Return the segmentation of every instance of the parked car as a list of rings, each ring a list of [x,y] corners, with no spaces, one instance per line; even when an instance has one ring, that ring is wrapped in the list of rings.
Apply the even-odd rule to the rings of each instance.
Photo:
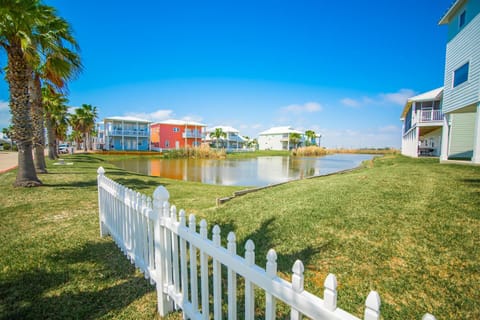
[[[58,151],[58,153],[63,154],[68,154],[69,152],[69,145],[65,143],[61,143],[63,144],[59,144]]]

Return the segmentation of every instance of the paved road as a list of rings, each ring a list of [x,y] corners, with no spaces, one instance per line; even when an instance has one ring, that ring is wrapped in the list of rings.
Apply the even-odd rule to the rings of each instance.
[[[16,152],[10,152],[0,151],[0,173],[2,173],[8,171],[17,167],[18,165],[18,153]]]

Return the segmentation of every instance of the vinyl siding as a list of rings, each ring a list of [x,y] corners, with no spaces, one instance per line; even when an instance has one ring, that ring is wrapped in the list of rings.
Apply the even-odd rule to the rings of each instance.
[[[452,118],[450,143],[449,158],[470,159],[473,155],[474,136],[475,120],[476,113],[460,113],[456,114],[452,114]]]
[[[480,0],[470,0],[456,11],[455,15],[452,19],[448,25],[448,41],[452,40],[460,31],[474,19],[476,15],[480,13]],[[459,18],[462,12],[466,11],[465,22],[464,27],[459,27]]]
[[[443,112],[448,113],[453,112],[467,106],[478,102],[480,93],[480,14],[476,14],[478,15],[455,36],[447,45],[446,52],[446,62],[444,82],[443,107]],[[453,88],[453,77],[454,71],[467,62],[469,62],[469,70],[468,81]]]

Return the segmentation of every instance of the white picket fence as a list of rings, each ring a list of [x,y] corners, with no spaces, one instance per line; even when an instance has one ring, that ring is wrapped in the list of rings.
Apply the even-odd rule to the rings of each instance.
[[[160,185],[154,192],[153,199],[125,187],[106,177],[104,168],[100,167],[97,172],[100,232],[101,237],[110,235],[123,252],[144,274],[151,283],[156,285],[159,315],[163,317],[174,310],[182,310],[184,319],[220,319],[226,315],[229,319],[237,319],[237,290],[238,278],[242,276],[244,283],[244,291],[243,311],[246,319],[255,319],[255,288],[261,288],[265,293],[265,319],[275,319],[277,299],[290,306],[291,319],[300,319],[304,316],[315,319],[361,320],[337,307],[337,280],[333,274],[329,274],[324,283],[324,295],[322,299],[304,290],[304,266],[298,259],[293,266],[291,283],[277,276],[276,252],[272,249],[268,250],[265,270],[255,264],[255,247],[253,241],[247,240],[245,247],[245,257],[236,255],[236,237],[232,231],[227,235],[227,248],[221,246],[220,226],[215,225],[212,230],[212,240],[208,239],[207,222],[201,219],[198,233],[195,216],[191,215],[187,218],[184,210],[180,210],[178,216],[176,207],[169,204],[169,192]],[[366,300],[364,316],[365,320],[380,320],[380,298],[377,292],[371,291]],[[222,287],[222,267],[226,272],[226,288]],[[435,320],[434,316],[426,313],[421,320]],[[222,301],[222,290],[227,290],[227,301]],[[223,314],[225,304],[227,315]]]

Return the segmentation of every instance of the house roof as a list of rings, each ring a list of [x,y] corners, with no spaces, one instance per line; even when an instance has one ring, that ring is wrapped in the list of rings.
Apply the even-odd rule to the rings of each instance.
[[[266,135],[285,134],[294,133],[303,134],[303,132],[296,130],[289,126],[285,126],[281,127],[273,127],[265,131],[259,133],[259,135]]]
[[[194,121],[180,120],[170,119],[168,120],[160,121],[153,124],[166,124],[183,126],[186,125],[193,126],[206,127],[206,124],[204,124]]]
[[[443,94],[443,87],[440,87],[424,93],[423,93],[413,97],[409,98],[406,103],[401,116],[401,119],[404,119],[407,113],[411,107],[413,103],[413,102],[432,101],[439,100],[442,98]]]
[[[457,10],[467,2],[467,0],[457,0],[453,2],[453,3],[447,11],[440,20],[439,23],[439,25],[447,24],[451,21],[452,17],[456,14]]]
[[[113,117],[107,117],[103,119],[106,120],[111,120],[124,121],[137,122],[141,122],[150,123],[151,121],[134,117],[127,117],[119,116],[115,116]]]
[[[211,132],[216,131],[214,130],[218,128],[222,129],[223,132],[227,133],[237,133],[238,135],[239,131],[238,130],[232,127],[228,126],[214,126],[216,127],[207,128],[206,130],[207,132]]]

